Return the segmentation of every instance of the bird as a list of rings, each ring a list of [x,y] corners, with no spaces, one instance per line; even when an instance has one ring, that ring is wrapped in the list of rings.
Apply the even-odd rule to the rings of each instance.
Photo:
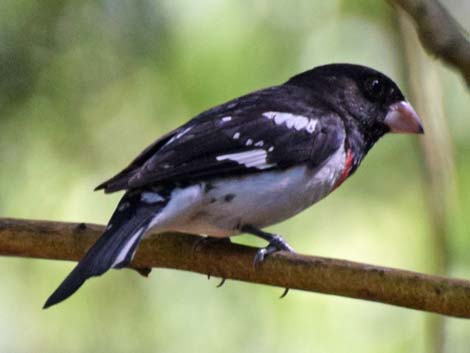
[[[424,134],[422,122],[395,82],[384,74],[367,66],[345,63],[334,63],[319,66],[296,75],[281,84],[255,91],[204,111],[181,126],[163,135],[145,149],[121,172],[96,187],[106,193],[125,191],[104,232],[45,303],[46,308],[65,300],[78,290],[87,279],[103,274],[111,268],[119,269],[129,265],[142,239],[149,234],[173,231],[203,235],[209,238],[224,239],[244,233],[251,234],[267,241],[268,246],[258,249],[253,262],[259,264],[272,254],[279,251],[294,252],[293,248],[279,235],[267,232],[262,229],[292,217],[322,199],[338,187],[355,172],[368,152],[381,137],[388,133]]]

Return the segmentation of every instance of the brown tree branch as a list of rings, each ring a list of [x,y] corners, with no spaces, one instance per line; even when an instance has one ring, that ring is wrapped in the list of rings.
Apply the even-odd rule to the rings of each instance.
[[[470,42],[460,25],[456,22],[445,8],[436,0],[387,0],[391,3],[400,7],[411,16],[413,20],[422,44],[429,53],[439,58],[459,71],[462,75],[466,82],[468,87],[470,87]]]
[[[133,264],[133,268],[159,267],[190,271],[230,279],[355,298],[379,302],[458,317],[470,318],[470,281],[428,275],[407,271],[327,258],[285,253],[276,254],[268,258],[258,269],[254,269],[252,264],[256,249],[251,247],[233,244],[214,244],[206,245],[201,249],[194,251],[194,246],[202,237],[184,234],[159,234],[144,240],[141,244]],[[0,255],[77,261],[98,237],[104,228],[98,225],[10,219],[0,219]]]

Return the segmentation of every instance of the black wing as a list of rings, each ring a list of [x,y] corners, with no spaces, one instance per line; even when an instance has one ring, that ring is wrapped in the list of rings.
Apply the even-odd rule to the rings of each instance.
[[[109,192],[140,187],[156,183],[177,182],[186,182],[229,175],[256,173],[265,170],[281,170],[300,163],[308,163],[313,167],[318,166],[343,144],[345,137],[345,132],[342,120],[331,108],[301,88],[284,85],[262,90],[229,102],[204,112],[184,125],[161,138],[142,152],[128,167],[114,177],[97,187]]]

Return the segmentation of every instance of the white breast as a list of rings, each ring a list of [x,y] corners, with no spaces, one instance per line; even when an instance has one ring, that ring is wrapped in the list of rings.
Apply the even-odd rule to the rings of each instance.
[[[280,222],[293,216],[321,199],[331,192],[341,176],[345,161],[345,150],[341,148],[322,165],[315,169],[311,169],[306,166],[293,167],[284,171],[260,173],[235,178],[225,178],[213,181],[211,189],[205,194],[204,198],[194,210],[194,214],[182,222],[172,225],[172,230],[222,237],[238,234],[238,226],[248,224],[261,228]]]

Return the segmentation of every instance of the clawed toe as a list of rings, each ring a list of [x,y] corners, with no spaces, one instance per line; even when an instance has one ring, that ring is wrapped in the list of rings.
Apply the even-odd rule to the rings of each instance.
[[[252,225],[246,224],[240,228],[243,232],[247,233],[252,234],[268,241],[270,243],[266,247],[258,250],[254,258],[253,263],[255,269],[264,261],[267,256],[276,252],[280,251],[295,252],[293,248],[288,245],[286,241],[280,236],[275,234],[265,232],[258,228]]]
[[[192,252],[193,255],[204,247],[208,245],[222,243],[231,243],[231,242],[230,238],[219,238],[207,236],[208,237],[202,237],[193,243]]]
[[[280,236],[277,235],[273,236],[268,245],[264,248],[259,249],[256,254],[253,263],[254,267],[257,268],[265,259],[268,256],[279,251],[295,252],[294,249]]]
[[[283,292],[279,298],[280,299],[284,298],[288,293],[290,289],[289,288],[285,288],[284,292]]]
[[[264,248],[262,248],[257,251],[253,262],[254,267],[255,267],[259,264],[264,261],[265,258],[268,253],[268,247]]]
[[[219,238],[207,236],[208,237],[202,237],[196,241],[193,245],[192,249],[192,253],[193,255],[204,247],[208,245],[215,244],[231,243],[231,242],[230,238]],[[225,278],[222,278],[221,282],[215,287],[218,288],[222,287],[226,280]],[[207,272],[207,277],[208,281],[211,277],[211,274]]]

